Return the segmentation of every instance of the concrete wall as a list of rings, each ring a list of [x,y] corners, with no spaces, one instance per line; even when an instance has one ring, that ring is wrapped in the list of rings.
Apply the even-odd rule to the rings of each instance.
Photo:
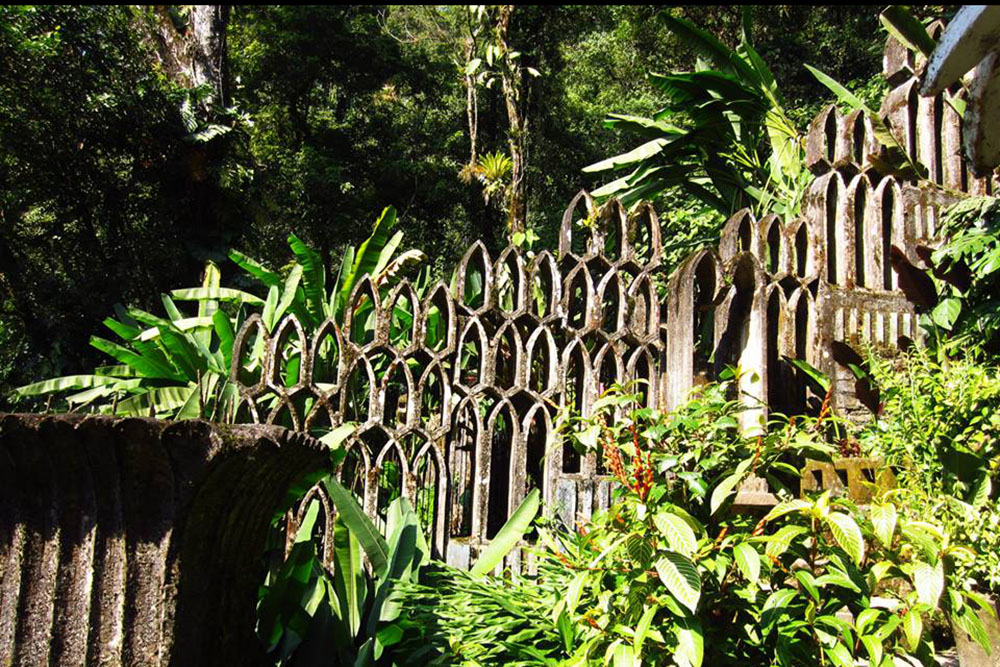
[[[265,426],[223,427],[199,421],[169,423],[144,419],[0,414],[0,665],[269,665],[254,634],[257,589],[263,579],[265,538],[272,515],[290,482],[327,460],[323,447],[308,437]]]

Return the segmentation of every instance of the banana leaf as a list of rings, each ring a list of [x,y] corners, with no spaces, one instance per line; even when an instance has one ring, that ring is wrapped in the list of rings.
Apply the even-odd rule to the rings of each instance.
[[[107,354],[122,363],[130,366],[146,377],[177,381],[182,383],[185,379],[179,371],[163,361],[139,354],[120,345],[93,335],[90,340],[90,344],[97,349]]]
[[[263,305],[263,300],[256,296],[244,291],[232,288],[208,288],[200,287],[198,288],[191,288],[172,290],[170,294],[174,299],[197,301],[232,301],[248,305],[257,306]]]
[[[202,288],[210,290],[219,289],[221,285],[221,275],[217,265],[210,261],[206,263],[202,284]],[[213,299],[208,300],[200,300],[198,304],[198,317],[210,319],[219,308],[219,302]],[[211,344],[211,330],[198,330],[193,334],[205,348]]]
[[[235,250],[229,250],[228,257],[242,269],[261,282],[267,287],[276,287],[282,284],[282,280],[280,275],[266,268],[259,262]]]
[[[235,332],[228,316],[221,311],[216,311],[212,319],[214,329],[219,341],[219,351],[222,355],[224,365],[227,369],[232,367],[232,352],[235,336]]]
[[[317,323],[322,322],[326,316],[326,282],[325,269],[320,255],[294,234],[289,234],[288,243],[302,268],[302,288],[305,296],[306,308],[313,320]]]
[[[356,283],[366,274],[375,277],[375,269],[382,260],[382,252],[389,243],[390,239],[389,233],[396,222],[396,210],[392,207],[386,207],[376,222],[371,235],[361,245],[355,254],[353,265],[340,286],[337,302],[343,314],[351,291]]]
[[[351,272],[353,268],[355,256],[355,248],[349,245],[342,260],[335,290],[331,292],[329,304],[336,320],[343,323],[344,317],[344,312],[346,308],[346,302],[353,284],[345,292],[345,288],[351,280]]]
[[[683,43],[700,55],[707,59],[717,68],[725,72],[734,74],[741,79],[759,84],[761,80],[757,72],[751,67],[735,52],[710,33],[696,26],[687,20],[672,16],[665,12],[659,15],[668,29]]]
[[[388,545],[380,533],[356,501],[352,493],[331,476],[323,479],[322,483],[328,494],[336,506],[345,523],[358,539],[368,558],[376,577],[384,577],[389,568],[389,550]]]
[[[196,391],[197,384],[192,383],[187,386],[178,386],[151,388],[141,393],[119,402],[117,406],[117,414],[124,416],[165,416],[182,407]]]
[[[595,163],[583,168],[584,173],[590,173],[620,169],[640,163],[660,153],[666,145],[671,142],[667,139],[660,138],[645,143],[630,151]]]
[[[103,324],[121,338],[126,341],[131,340],[137,337],[141,334],[142,330],[138,327],[125,324],[110,317],[104,320]]]
[[[43,395],[56,392],[75,391],[89,389],[97,387],[114,385],[122,381],[117,377],[102,375],[74,375],[48,379],[19,387],[14,390],[17,395],[22,397]]]
[[[480,577],[490,572],[502,562],[504,557],[510,552],[523,537],[530,527],[538,512],[540,505],[540,493],[538,489],[533,489],[525,498],[482,553],[470,572],[472,576]]]
[[[141,341],[153,341],[161,336],[161,328],[183,332],[203,328],[211,328],[213,325],[213,319],[209,317],[192,317],[172,321],[168,323],[155,326],[142,331],[138,338]]]
[[[274,317],[275,321],[279,321],[295,302],[303,272],[303,266],[297,263],[292,269],[285,281],[282,287],[282,291],[276,308]],[[296,313],[301,320],[306,313]],[[311,324],[307,319],[306,324]]]

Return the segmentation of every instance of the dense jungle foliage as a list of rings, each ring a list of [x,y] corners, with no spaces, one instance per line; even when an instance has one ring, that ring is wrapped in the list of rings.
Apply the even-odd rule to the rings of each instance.
[[[233,7],[212,27],[219,39],[212,52],[222,64],[199,79],[176,64],[190,44],[196,18],[186,6],[148,7],[6,6],[0,9],[0,342],[0,405],[10,405],[10,388],[42,378],[87,372],[104,360],[87,342],[116,303],[152,311],[172,287],[197,284],[206,259],[220,264],[223,282],[247,289],[225,256],[231,247],[282,268],[291,258],[285,238],[293,232],[317,251],[332,274],[348,245],[355,246],[368,235],[371,219],[386,206],[395,206],[409,246],[423,250],[437,275],[444,275],[471,238],[483,238],[493,249],[507,243],[509,231],[506,194],[483,198],[512,177],[494,157],[521,157],[509,167],[519,179],[527,239],[551,246],[561,212],[576,190],[602,185],[604,176],[583,174],[581,168],[634,147],[630,135],[602,126],[607,113],[650,115],[668,101],[646,76],[694,68],[695,52],[671,33],[655,6],[603,7],[516,7],[508,18],[504,52],[520,52],[519,62],[487,57],[497,46],[497,8],[437,7]],[[829,94],[801,65],[813,62],[854,90],[877,97],[883,34],[874,11],[845,6],[815,8],[786,6],[749,11],[752,39],[780,83],[788,116],[800,131]],[[742,12],[732,7],[681,7],[668,12],[708,28],[732,49],[739,45],[745,27]],[[673,230],[713,232],[721,216],[691,197],[666,192],[660,206]],[[504,78],[521,82],[513,117],[506,106]],[[475,101],[475,148],[471,150],[469,99]],[[919,11],[940,16],[941,7]]]

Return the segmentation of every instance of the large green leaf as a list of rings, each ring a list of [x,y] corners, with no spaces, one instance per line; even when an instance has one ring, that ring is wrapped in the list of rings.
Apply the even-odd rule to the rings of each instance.
[[[852,517],[846,514],[834,512],[826,516],[826,521],[831,533],[839,546],[844,549],[856,564],[860,564],[864,557],[865,547],[863,536],[859,527]]]
[[[402,609],[399,600],[390,598],[389,594],[394,583],[400,581],[414,581],[421,566],[427,562],[430,554],[415,512],[407,499],[401,497],[394,500],[387,509],[386,528],[389,535],[387,542],[389,546],[389,565],[385,576],[381,578],[372,617],[376,621],[394,621]]]
[[[346,306],[347,300],[353,287],[366,274],[376,278],[374,272],[382,258],[382,252],[390,241],[390,232],[396,221],[396,210],[392,207],[386,207],[376,221],[371,235],[359,247],[355,255],[350,271],[344,278],[337,301]]]
[[[124,416],[150,416],[163,417],[171,414],[185,405],[196,391],[197,385],[192,383],[186,386],[178,386],[155,388],[151,388],[141,393],[119,402],[116,407],[116,414]]]
[[[910,50],[915,51],[919,50],[924,56],[929,58],[937,45],[936,41],[932,38],[923,25],[906,6],[890,5],[879,15],[880,21],[890,34]]]
[[[204,372],[207,368],[206,360],[202,358],[195,344],[183,334],[171,330],[165,327],[160,327],[160,340],[172,364],[178,368],[184,375],[186,380],[192,382],[197,381],[200,373]]]
[[[677,135],[682,134],[684,130],[674,125],[653,119],[625,114],[609,113],[603,121],[606,127],[630,130],[638,134],[647,136],[654,139],[673,134]]]
[[[379,577],[384,577],[388,569],[389,557],[389,549],[385,540],[357,502],[352,493],[330,475],[321,482],[343,518],[344,523],[356,537],[364,550],[372,566],[373,572]]]
[[[794,588],[778,588],[769,595],[761,609],[761,616],[760,623],[765,634],[769,633],[779,618],[786,613],[786,610],[798,593]]]
[[[655,605],[650,605],[645,610],[636,627],[633,639],[633,650],[636,655],[641,655],[643,645],[652,623],[656,614],[659,610],[659,607]],[[572,607],[568,611],[573,612]]]
[[[231,260],[252,276],[268,287],[276,287],[280,286],[282,281],[280,275],[268,269],[259,262],[235,250],[230,250],[228,254]]]
[[[674,657],[679,667],[701,667],[704,655],[704,635],[700,621],[694,615],[677,621],[675,629],[678,645]]]
[[[170,294],[174,299],[198,301],[229,301],[241,303],[253,306],[262,306],[264,302],[261,298],[241,290],[230,288],[208,288],[200,287],[172,290]]]
[[[982,621],[970,605],[964,605],[961,611],[952,615],[953,624],[965,631],[971,638],[979,644],[987,655],[992,654],[992,648],[990,635],[987,632]]]
[[[278,571],[270,573],[261,592],[257,608],[257,634],[264,642],[269,652],[274,652],[280,661],[288,658],[311,632],[313,618],[326,596],[327,588],[321,575],[322,568],[318,563],[311,538],[320,509],[318,501],[312,500],[295,536],[292,549]]]
[[[397,255],[383,268],[379,270],[378,277],[379,284],[390,284],[401,276],[412,267],[426,260],[426,255],[418,249],[410,249]]]
[[[713,490],[710,500],[710,511],[713,516],[735,491],[736,487],[740,484],[745,475],[742,473],[733,473],[724,478]]]
[[[203,418],[207,417],[209,399],[213,394],[220,379],[218,374],[211,373],[203,375],[194,390],[190,392],[188,399],[177,411],[173,418],[177,420]]]
[[[104,320],[103,324],[124,340],[129,341],[141,335],[142,329],[138,327],[128,325],[109,317]]]
[[[766,538],[767,544],[765,552],[768,557],[776,558],[788,550],[793,540],[809,531],[804,526],[786,525],[781,528],[774,534]]]
[[[934,566],[922,561],[913,562],[911,575],[914,587],[916,589],[918,601],[933,608],[937,606],[939,598],[944,590],[945,580],[942,561],[938,559],[938,563]]]
[[[675,599],[694,613],[701,595],[701,581],[696,566],[690,560],[678,553],[667,551],[655,564],[655,569],[661,581]]]
[[[368,273],[373,280],[377,280],[381,275],[382,271],[386,268],[392,259],[403,239],[403,232],[398,231],[389,238],[384,247],[380,249],[376,256],[375,265]],[[359,273],[358,276],[364,275],[364,273]]]
[[[632,150],[617,156],[600,161],[583,168],[584,173],[590,173],[611,170],[615,170],[634,165],[660,153],[670,140],[660,138],[648,142]]]
[[[895,531],[897,519],[897,512],[895,506],[890,503],[873,503],[870,507],[870,516],[874,529],[875,535],[885,547],[890,547]]]
[[[916,651],[919,644],[923,631],[923,624],[921,614],[915,609],[911,609],[903,616],[903,629],[910,651]]]
[[[219,349],[222,354],[225,366],[231,369],[233,347],[235,336],[235,332],[230,319],[223,311],[216,311],[212,318],[213,326],[216,333],[219,339]]]
[[[808,501],[800,499],[792,499],[783,501],[771,509],[765,517],[765,521],[770,522],[778,518],[787,514],[802,511],[812,507],[812,503]]]
[[[178,308],[171,297],[165,294],[161,294],[161,300],[165,310],[171,322],[176,322],[185,318],[184,316]]]
[[[824,394],[830,391],[831,385],[831,380],[829,376],[810,364],[804,360],[783,356],[782,358],[789,364],[802,373],[807,380],[814,384],[819,393]]]
[[[523,537],[536,517],[540,506],[540,493],[538,489],[533,489],[525,498],[480,556],[471,571],[472,576],[482,576],[490,572],[501,563],[503,559],[516,545]]]
[[[289,310],[295,302],[303,272],[303,268],[301,264],[296,264],[291,270],[282,287],[280,297],[276,307],[274,317],[275,321],[279,321]],[[299,313],[301,319],[302,313]]]
[[[664,12],[659,15],[670,31],[684,43],[723,71],[735,73],[747,81],[753,81],[756,85],[761,83],[760,75],[751,67],[735,52],[710,33],[681,18],[676,17]]]
[[[862,110],[871,117],[873,115],[865,103],[844,86],[828,75],[808,64],[805,64],[806,69],[812,73],[814,77],[834,93],[840,103],[845,105],[852,110]]]
[[[318,253],[293,233],[288,236],[288,243],[302,268],[302,286],[305,296],[307,310],[317,325],[325,319],[327,306],[326,301],[326,272],[322,259]]]
[[[135,340],[146,342],[149,341],[154,341],[160,337],[161,333],[161,329],[177,330],[182,332],[203,330],[212,326],[214,321],[210,318],[200,317],[193,317],[174,320],[168,324],[162,324],[143,330]]]
[[[184,377],[175,369],[163,361],[139,354],[122,346],[102,338],[92,336],[90,340],[91,345],[122,363],[131,367],[146,377],[172,380],[180,382],[184,382]]]
[[[659,532],[667,539],[670,549],[687,557],[692,556],[697,550],[697,538],[693,530],[683,518],[669,512],[659,512],[653,518],[654,524]]]
[[[219,289],[221,286],[221,274],[217,266],[214,262],[208,261],[205,266],[202,284],[202,288],[209,290]],[[208,300],[199,300],[198,313],[198,317],[203,318],[211,318],[218,309],[218,302],[214,300],[210,299]],[[208,345],[208,339],[203,339],[204,344]]]
[[[354,263],[355,254],[355,250],[353,246],[348,246],[343,257],[337,279],[335,290],[331,292],[331,300],[329,304],[337,322],[343,322],[347,299],[353,286],[353,276],[352,271]]]
[[[740,571],[750,582],[755,583],[759,580],[760,572],[760,559],[759,555],[754,547],[748,543],[741,543],[734,548],[734,559]]]
[[[74,375],[49,379],[19,387],[14,390],[17,395],[25,397],[42,395],[56,392],[75,391],[104,386],[112,386],[121,382],[121,378],[101,375]]]

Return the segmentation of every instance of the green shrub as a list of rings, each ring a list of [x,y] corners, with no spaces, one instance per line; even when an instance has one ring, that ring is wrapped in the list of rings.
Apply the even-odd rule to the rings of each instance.
[[[910,656],[927,665],[933,660],[934,646],[929,629],[933,614],[943,613],[982,642],[984,633],[974,610],[988,605],[979,594],[947,587],[946,573],[964,553],[937,524],[906,518],[888,497],[863,509],[825,492],[811,499],[796,499],[788,487],[804,457],[828,458],[835,450],[826,443],[831,415],[775,422],[758,435],[748,435],[739,428],[740,405],[731,398],[734,379],[705,387],[687,404],[669,416],[643,406],[640,397],[616,390],[599,399],[593,419],[568,419],[566,431],[582,448],[600,452],[617,486],[611,506],[580,526],[564,526],[553,520],[540,522],[535,553],[538,575],[479,581],[447,568],[437,569],[429,581],[399,588],[404,611],[396,625],[404,631],[398,648],[418,651],[427,664],[534,664],[817,665],[893,665],[895,657]],[[767,479],[782,501],[760,520],[737,507],[738,490],[752,475]]]
[[[882,415],[870,422],[858,435],[867,453],[883,457],[894,467],[911,516],[932,516],[945,525],[955,538],[975,549],[977,556],[971,563],[958,563],[955,573],[959,579],[971,577],[995,591],[1000,590],[1000,511],[997,500],[1000,489],[1000,376],[997,367],[969,360],[948,360],[940,362],[927,350],[915,348],[894,358],[873,358],[870,363],[872,377],[879,387],[882,400]]]

